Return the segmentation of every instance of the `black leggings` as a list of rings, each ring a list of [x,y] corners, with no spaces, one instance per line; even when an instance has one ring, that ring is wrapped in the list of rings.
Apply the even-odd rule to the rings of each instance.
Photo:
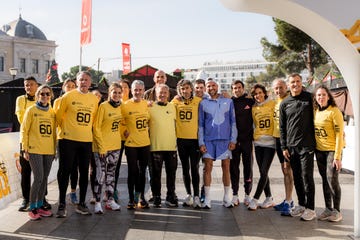
[[[69,182],[69,177],[74,165],[74,161],[78,161],[79,179],[80,199],[80,203],[84,203],[85,201],[88,183],[89,162],[92,154],[92,142],[82,142],[69,140],[65,139],[61,139],[59,142],[59,148],[60,154],[59,163],[59,167],[57,175],[58,180],[59,192],[59,202],[65,204],[65,200],[67,189]]]
[[[145,184],[145,180],[146,182],[145,176],[146,168],[150,159],[150,146],[138,147],[129,147],[125,146],[125,152],[127,157],[128,171],[128,182],[127,180],[128,186],[129,200],[134,202],[134,188],[136,193],[141,193],[141,197],[144,198]]]
[[[257,187],[254,197],[255,199],[259,199],[260,195],[264,191],[266,197],[270,197],[272,196],[270,186],[270,181],[268,175],[269,170],[275,154],[275,149],[273,148],[267,147],[255,146],[255,153],[256,159],[259,169],[260,174],[260,178]]]

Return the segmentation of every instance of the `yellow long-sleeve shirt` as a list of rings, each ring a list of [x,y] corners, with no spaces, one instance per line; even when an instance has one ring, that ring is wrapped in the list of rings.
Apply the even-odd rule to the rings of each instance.
[[[344,146],[344,122],[342,114],[340,110],[336,107],[329,106],[327,109],[321,111],[317,109],[315,112],[314,121],[315,129],[316,149],[322,151],[335,151],[334,158],[341,161],[341,156],[342,150]]]
[[[20,124],[21,125],[23,121],[24,116],[26,109],[34,105],[35,103],[35,101],[28,100],[26,96],[27,95],[22,95],[18,97],[17,96],[16,103],[15,114],[16,114],[18,121]]]
[[[93,131],[94,135],[95,144],[94,145],[94,151],[104,155],[108,151],[121,149],[121,136],[120,127],[122,118],[121,111],[121,105],[115,108],[107,101],[100,104],[94,123]]]
[[[56,118],[57,122],[61,129],[60,138],[65,139],[76,141],[85,142],[92,142],[93,140],[92,128],[94,119],[98,108],[98,98],[93,94],[89,92],[85,94],[77,90],[73,90],[63,95],[63,96],[60,100],[60,105],[56,112]]]
[[[150,141],[148,129],[148,125],[150,117],[146,99],[139,102],[134,102],[134,100],[130,99],[123,104],[122,109],[122,115],[126,129],[129,133],[129,135],[125,141],[125,146],[134,147],[142,147],[150,145]]]
[[[202,99],[198,97],[194,97],[191,102],[187,103],[184,102],[177,99],[174,99],[170,102],[175,105],[176,109],[176,134],[177,138],[190,139],[197,139],[198,137],[198,113],[199,105]]]
[[[50,155],[55,154],[56,138],[56,125],[55,114],[54,110],[50,107],[48,111],[40,110],[35,105],[30,107],[26,110],[20,132],[20,142],[21,140],[23,150],[30,153],[41,154],[48,154]]]

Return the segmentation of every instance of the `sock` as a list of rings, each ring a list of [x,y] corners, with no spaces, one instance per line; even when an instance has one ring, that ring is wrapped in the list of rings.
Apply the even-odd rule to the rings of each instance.
[[[224,186],[224,200],[229,200],[230,186]]]
[[[210,186],[204,186],[205,198],[206,200],[210,200]]]

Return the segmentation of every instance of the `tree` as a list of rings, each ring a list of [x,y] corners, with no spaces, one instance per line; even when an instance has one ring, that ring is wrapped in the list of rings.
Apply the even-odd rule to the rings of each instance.
[[[53,85],[59,83],[60,81],[58,74],[57,67],[58,69],[58,65],[55,60],[53,60],[47,74],[46,81],[47,84],[49,85]]]
[[[86,66],[82,66],[81,69],[83,71],[88,71],[91,73],[92,77],[92,82],[97,85],[100,81],[104,74],[104,72],[100,71],[96,71],[93,69]],[[79,71],[79,65],[78,65],[70,68],[70,72],[64,72],[62,75],[62,79],[64,80],[68,78],[75,78],[77,74]]]
[[[328,56],[318,43],[317,43],[309,36],[297,28],[281,20],[273,18],[275,25],[275,31],[278,37],[278,44],[271,43],[265,38],[260,39],[263,47],[263,55],[266,60],[278,62],[278,68],[285,74],[289,74],[293,72],[300,72],[307,69],[311,78],[315,72],[315,68],[328,62]]]

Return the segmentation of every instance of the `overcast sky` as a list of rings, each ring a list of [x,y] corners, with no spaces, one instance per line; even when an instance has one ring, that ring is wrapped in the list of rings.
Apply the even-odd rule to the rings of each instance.
[[[265,36],[271,41],[275,41],[274,25],[271,17],[257,14],[233,12],[227,9],[217,0],[122,0],[93,0],[92,27],[92,43],[83,47],[83,65],[91,66],[97,68],[98,59],[100,58],[100,70],[109,71],[122,68],[121,49],[121,42],[130,43],[133,69],[149,64],[157,68],[170,72],[178,68],[196,68],[202,66],[204,62],[217,60],[225,62],[232,61],[263,60],[260,39]],[[20,12],[23,19],[35,25],[42,30],[48,39],[56,41],[57,46],[55,58],[59,65],[59,72],[69,71],[70,67],[80,64],[80,36],[81,0],[44,1],[40,0],[13,0],[11,1],[2,1],[0,13],[0,26],[6,24],[18,18]]]

